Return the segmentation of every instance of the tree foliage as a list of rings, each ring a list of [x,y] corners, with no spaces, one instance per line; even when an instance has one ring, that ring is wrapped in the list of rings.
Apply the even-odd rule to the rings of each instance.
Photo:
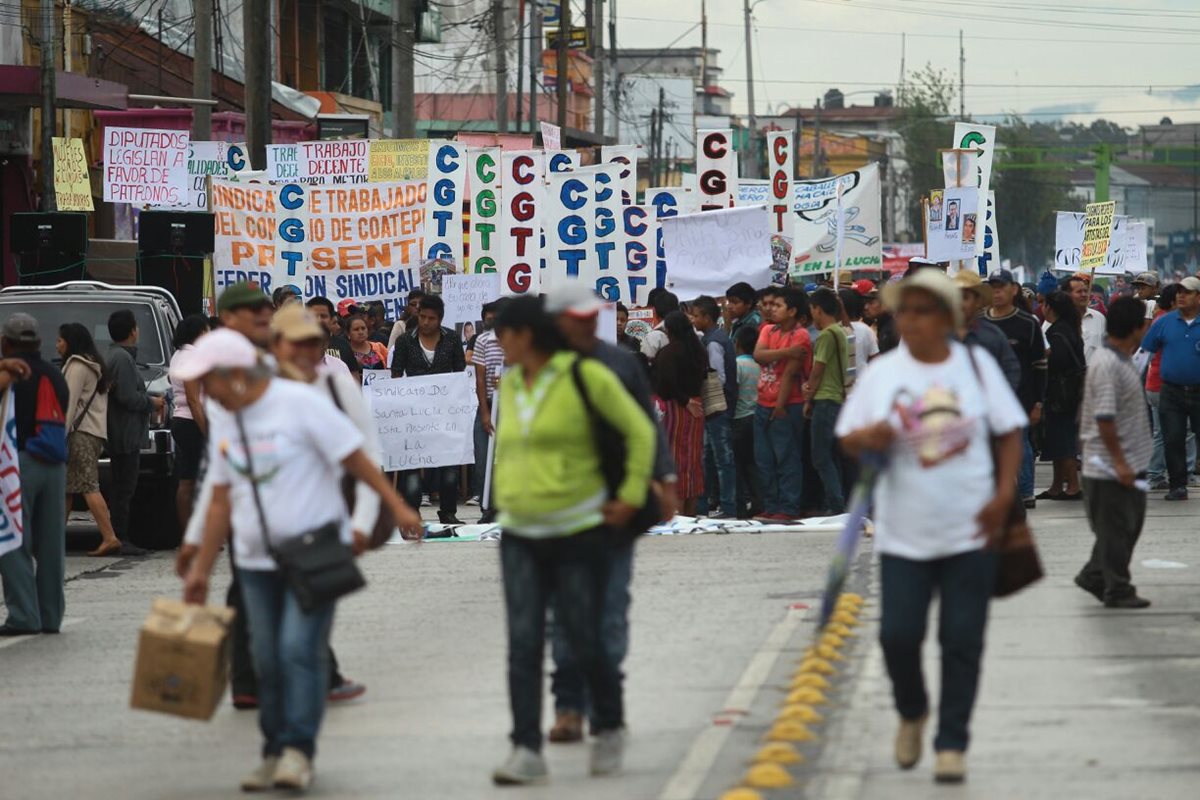
[[[923,231],[920,200],[932,190],[942,188],[943,178],[938,151],[950,147],[953,135],[953,122],[949,116],[951,105],[956,95],[953,79],[945,72],[927,64],[907,78],[904,86],[898,97],[898,103],[903,112],[899,129],[904,145],[905,170],[900,179],[906,183],[910,200],[908,212],[911,230]]]

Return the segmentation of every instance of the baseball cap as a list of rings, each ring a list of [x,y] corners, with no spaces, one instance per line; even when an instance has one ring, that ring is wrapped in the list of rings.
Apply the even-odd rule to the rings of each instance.
[[[564,314],[576,317],[591,317],[597,315],[605,302],[583,283],[575,282],[549,293],[546,298],[545,306],[546,312],[553,315]]]
[[[258,355],[256,348],[246,337],[228,328],[221,328],[199,338],[190,350],[180,351],[176,356],[170,370],[170,376],[180,381],[190,381],[200,378],[217,369],[251,368],[257,363]]]
[[[40,337],[36,319],[30,315],[22,312],[18,312],[11,315],[5,320],[0,334],[3,338],[13,342],[32,344],[40,344]]]
[[[336,309],[338,315],[343,317],[354,313],[359,307],[357,301],[353,299],[344,299],[337,304]]]
[[[1138,274],[1132,281],[1133,285],[1143,285],[1156,288],[1160,286],[1160,278],[1157,273],[1149,271],[1145,271]]]
[[[986,304],[990,304],[992,299],[992,292],[991,279],[986,283],[975,269],[963,269],[954,275],[952,279],[955,285],[962,289],[967,289],[976,293]]]
[[[929,269],[919,269],[908,277],[896,282],[890,282],[883,288],[882,299],[885,305],[893,311],[897,310],[904,294],[911,290],[923,290],[934,296],[952,315],[956,327],[962,324],[962,300],[960,290],[951,279],[939,270]]]
[[[853,282],[852,287],[858,294],[864,297],[869,297],[878,291],[874,283],[868,279],[861,279]]]
[[[1182,279],[1180,282],[1182,289],[1189,292],[1200,292],[1200,279],[1193,276],[1189,276]]]
[[[1000,269],[989,275],[987,279],[987,283],[995,285],[1008,285],[1016,283],[1015,278],[1010,270],[1004,269]]]
[[[293,303],[285,306],[274,314],[271,325],[273,333],[287,341],[292,342],[306,341],[325,337],[325,333],[315,316],[310,310],[298,304]]]
[[[217,300],[217,312],[232,311],[241,308],[258,308],[272,305],[271,300],[260,287],[250,282],[243,282],[233,283],[225,289]]]

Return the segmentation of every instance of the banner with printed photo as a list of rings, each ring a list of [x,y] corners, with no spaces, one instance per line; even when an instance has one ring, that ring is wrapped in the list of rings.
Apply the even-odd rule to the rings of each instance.
[[[500,239],[499,228],[502,199],[500,184],[502,164],[501,148],[497,147],[468,149],[470,208],[469,239],[467,260],[462,271],[468,273],[495,272],[500,254]]]
[[[15,414],[15,399],[13,391],[9,389],[5,391],[0,401],[0,482],[0,556],[21,546],[23,541],[23,525],[20,469]]]
[[[370,140],[368,155],[368,182],[392,182],[428,179],[428,163],[429,139],[394,139],[392,140]]]
[[[840,183],[843,199],[843,225],[842,270],[880,270],[882,263],[882,228],[880,176],[877,164],[869,164],[861,169],[826,179],[795,181],[793,187],[795,218],[790,273],[799,277],[829,273],[835,271],[838,235],[838,192]],[[773,260],[777,263],[788,258],[786,244],[778,240],[772,244]]]
[[[636,144],[626,145],[605,145],[601,147],[601,164],[620,164],[622,168],[620,175],[620,201],[622,205],[628,205],[636,202],[638,163],[641,156],[641,146]]]
[[[56,207],[60,211],[93,211],[94,207],[88,166],[82,139],[52,137],[54,182]]]
[[[732,283],[745,281],[756,287],[763,287],[777,282],[771,263],[771,223],[769,211],[763,206],[717,210],[684,216],[667,218],[660,221],[667,264],[667,285],[680,299],[690,299],[702,295],[721,296]]]
[[[186,131],[161,129],[108,127],[104,131],[104,147],[103,198],[105,202],[128,203],[134,205],[174,205],[184,202],[188,185],[187,163],[190,134]]]
[[[257,282],[268,294],[277,286],[288,284],[300,287],[305,297],[324,296],[332,300],[382,301],[389,318],[398,318],[410,289],[420,286],[427,183],[423,182],[314,186],[300,183],[246,184],[218,181],[213,183],[212,207],[215,217],[214,282],[218,296],[229,284],[246,280]]]
[[[454,270],[461,271],[463,263],[464,230],[463,205],[467,184],[467,146],[447,141],[433,141],[430,146],[428,165],[428,189],[426,197],[426,228],[424,246],[424,259],[437,260],[453,265]]]
[[[952,188],[931,192],[926,209],[925,227],[927,251],[927,258],[936,262],[955,262],[969,259],[975,264],[976,239],[980,237],[978,205],[980,193],[976,187]]]
[[[267,170],[270,180],[322,184],[364,183],[368,181],[370,140],[353,140],[309,141],[287,144],[266,144]]]
[[[542,212],[546,194],[544,182],[545,168],[545,153],[539,150],[507,151],[502,153],[501,192],[504,199],[501,216],[500,263],[502,295],[537,294],[540,288],[542,249],[541,241]]]
[[[699,182],[700,210],[705,211],[732,207],[738,177],[736,153],[733,146],[732,129],[697,130],[698,147],[697,160],[697,173]]]

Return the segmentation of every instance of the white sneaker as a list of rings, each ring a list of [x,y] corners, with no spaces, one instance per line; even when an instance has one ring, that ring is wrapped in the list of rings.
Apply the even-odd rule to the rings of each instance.
[[[544,759],[541,754],[523,746],[515,746],[507,761],[493,772],[493,782],[497,785],[524,785],[545,783],[548,779],[548,772]]]
[[[622,764],[623,753],[625,742],[625,731],[621,728],[594,733],[590,762],[590,773],[594,776],[614,775],[620,772]]]
[[[313,779],[313,771],[310,759],[302,752],[295,748],[284,748],[275,771],[273,783],[274,788],[301,791],[307,790]]]
[[[466,501],[465,505],[470,506],[480,506],[480,501],[477,496],[472,496]]]
[[[250,792],[266,791],[274,788],[274,778],[279,758],[272,756],[263,758],[259,766],[242,778],[240,785],[241,791]]]

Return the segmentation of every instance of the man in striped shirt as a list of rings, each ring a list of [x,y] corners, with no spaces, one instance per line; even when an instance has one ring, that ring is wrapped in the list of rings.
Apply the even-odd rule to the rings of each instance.
[[[1146,507],[1146,474],[1152,451],[1152,440],[1140,376],[1131,358],[1141,343],[1146,326],[1144,301],[1124,296],[1111,304],[1106,322],[1106,339],[1089,360],[1081,412],[1080,437],[1082,445],[1084,501],[1087,515],[1096,539],[1091,558],[1075,578],[1076,584],[1111,608],[1138,609],[1148,607],[1151,602],[1139,596],[1130,581],[1129,565],[1144,522]]]
[[[483,509],[482,521],[490,521],[494,516],[493,510],[484,507],[484,495],[489,441],[494,432],[491,410],[504,364],[504,354],[493,329],[487,322],[488,318],[494,319],[504,301],[500,299],[482,306],[486,329],[476,337],[471,362],[475,369],[476,389],[479,407],[474,429],[475,469],[472,484],[472,493]]]

